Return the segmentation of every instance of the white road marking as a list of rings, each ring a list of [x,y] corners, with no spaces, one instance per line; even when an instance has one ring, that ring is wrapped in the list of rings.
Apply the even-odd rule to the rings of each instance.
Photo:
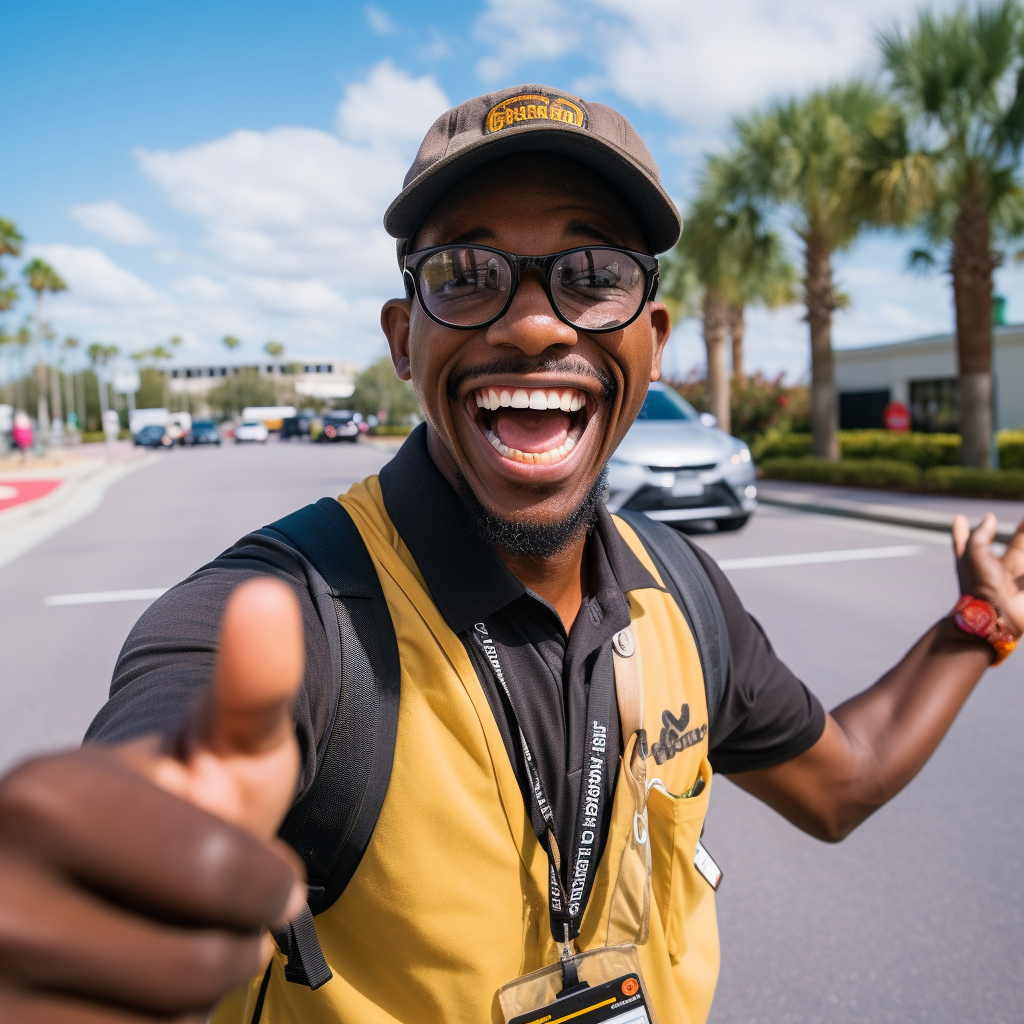
[[[919,553],[919,547],[911,545],[851,549],[727,559],[718,561],[718,566],[724,570],[734,570],[831,563],[875,559],[906,557]]]
[[[168,587],[154,588],[57,595],[45,598],[43,603],[47,606],[60,606],[117,602],[141,600],[153,601],[166,592]]]

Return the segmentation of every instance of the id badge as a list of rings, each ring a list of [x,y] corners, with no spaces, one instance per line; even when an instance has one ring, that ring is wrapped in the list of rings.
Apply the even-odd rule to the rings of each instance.
[[[563,990],[563,964],[559,962],[511,982],[499,989],[498,996],[505,1024],[560,1024],[571,1020],[573,1024],[658,1024],[642,977],[636,944],[624,944],[605,947],[573,956],[578,983]]]

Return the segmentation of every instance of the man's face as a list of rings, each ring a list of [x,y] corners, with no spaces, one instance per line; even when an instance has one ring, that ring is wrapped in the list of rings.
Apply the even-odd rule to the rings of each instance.
[[[500,518],[540,526],[561,522],[583,502],[642,405],[650,381],[659,377],[661,356],[671,326],[664,306],[652,301],[626,328],[607,334],[589,334],[558,319],[538,274],[524,274],[506,315],[486,328],[466,330],[445,327],[428,318],[417,300],[390,300],[381,314],[398,375],[411,380],[428,424],[431,454],[450,481],[460,473],[483,505]],[[645,240],[629,208],[602,178],[574,161],[546,155],[527,155],[495,161],[462,180],[435,206],[410,245],[410,253],[453,242],[478,243],[521,255],[543,255],[590,244],[647,251]],[[519,405],[524,391],[532,408],[499,405],[503,391]]]

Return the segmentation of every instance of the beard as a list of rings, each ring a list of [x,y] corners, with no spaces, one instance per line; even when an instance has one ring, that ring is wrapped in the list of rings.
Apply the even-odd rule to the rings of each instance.
[[[481,540],[517,557],[548,558],[567,548],[582,535],[589,534],[596,524],[599,509],[604,498],[607,476],[606,467],[593,486],[576,507],[564,519],[551,523],[539,524],[503,518],[486,507],[478,498],[463,475],[458,473],[458,493],[471,518],[475,531]]]

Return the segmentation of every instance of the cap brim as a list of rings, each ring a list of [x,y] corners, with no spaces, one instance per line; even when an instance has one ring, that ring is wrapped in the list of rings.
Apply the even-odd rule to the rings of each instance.
[[[410,238],[439,199],[457,182],[475,169],[500,157],[527,152],[553,153],[574,159],[601,174],[621,193],[624,202],[632,209],[653,253],[669,250],[680,237],[682,222],[677,209],[658,181],[645,172],[621,148],[582,129],[564,125],[557,128],[532,122],[484,137],[435,163],[405,187],[388,208],[383,224],[391,236],[401,239]]]

